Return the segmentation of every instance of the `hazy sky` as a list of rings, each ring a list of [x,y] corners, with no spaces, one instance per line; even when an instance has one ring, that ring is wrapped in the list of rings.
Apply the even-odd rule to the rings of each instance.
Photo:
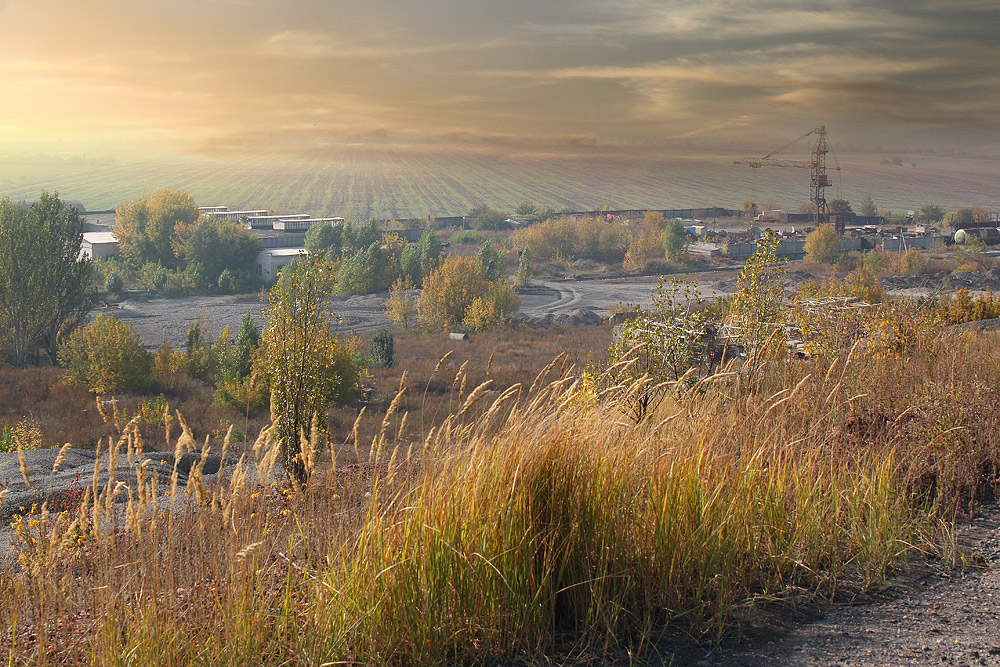
[[[827,124],[833,140],[891,146],[978,145],[1000,152],[1000,3],[995,0],[792,1],[788,0],[261,0],[0,0],[0,142],[64,148],[155,142],[183,150],[206,146],[346,140],[451,138],[469,141],[603,141],[755,138],[766,144]]]

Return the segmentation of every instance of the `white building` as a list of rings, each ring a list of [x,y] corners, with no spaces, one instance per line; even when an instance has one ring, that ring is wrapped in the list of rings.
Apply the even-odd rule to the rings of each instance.
[[[282,268],[290,264],[301,256],[305,256],[307,252],[303,246],[296,248],[274,248],[266,249],[258,253],[256,264],[256,274],[266,283],[271,283],[276,280],[279,272]]]
[[[84,232],[81,244],[80,257],[98,260],[119,256],[118,242],[113,232],[95,232]]]

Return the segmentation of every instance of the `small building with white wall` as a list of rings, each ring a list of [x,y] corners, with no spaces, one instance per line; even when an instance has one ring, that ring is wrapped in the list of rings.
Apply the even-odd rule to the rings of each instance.
[[[96,260],[100,260],[119,256],[118,241],[113,232],[101,231],[87,231],[82,234],[82,239],[80,253],[80,257]]]
[[[266,283],[274,283],[281,269],[295,261],[301,256],[305,256],[307,252],[303,246],[295,248],[269,248],[258,253],[255,268],[257,275]]]

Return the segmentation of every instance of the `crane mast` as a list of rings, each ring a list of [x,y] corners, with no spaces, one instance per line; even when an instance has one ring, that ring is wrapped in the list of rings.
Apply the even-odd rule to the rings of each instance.
[[[825,126],[820,126],[762,158],[743,158],[733,163],[757,168],[765,166],[806,168],[810,169],[810,201],[812,206],[813,222],[817,224],[830,222],[830,210],[825,197],[825,188],[833,184],[827,173],[826,156],[829,150]],[[771,157],[796,141],[815,134],[816,140],[812,148],[809,161],[778,159]],[[845,222],[839,215],[834,222],[838,233],[844,234]],[[838,165],[834,170],[840,170]]]

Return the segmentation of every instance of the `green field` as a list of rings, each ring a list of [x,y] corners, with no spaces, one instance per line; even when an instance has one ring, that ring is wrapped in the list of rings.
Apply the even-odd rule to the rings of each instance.
[[[239,156],[196,155],[104,165],[38,164],[0,156],[0,195],[16,199],[37,197],[41,190],[57,191],[65,198],[81,200],[88,210],[103,210],[161,186],[187,189],[202,205],[226,205],[232,208],[268,208],[279,212],[381,219],[457,215],[481,203],[509,210],[521,203],[544,204],[557,209],[590,210],[608,201],[612,208],[682,208],[716,206],[738,208],[742,199],[774,200],[779,207],[792,210],[808,199],[808,171],[803,169],[751,169],[731,164],[740,154],[684,154],[640,147],[581,147],[554,149],[550,152],[411,145],[350,144]],[[933,203],[949,209],[978,205],[1000,211],[1000,161],[923,155],[903,157],[903,166],[879,164],[888,156],[851,154],[837,158],[843,170],[833,173],[834,186],[827,191],[828,199],[844,197],[855,203],[869,193],[879,206],[902,212]]]

